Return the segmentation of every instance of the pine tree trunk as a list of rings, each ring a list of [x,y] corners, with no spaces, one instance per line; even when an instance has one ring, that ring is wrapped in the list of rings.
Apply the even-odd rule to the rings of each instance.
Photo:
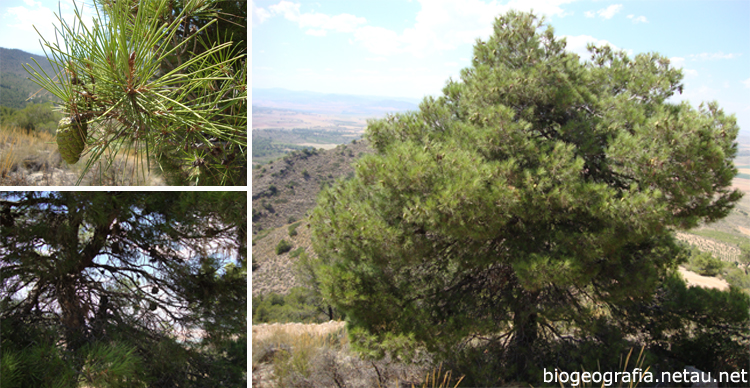
[[[513,328],[514,332],[509,354],[513,357],[518,372],[522,375],[529,369],[529,361],[534,357],[534,349],[538,335],[538,322],[536,310],[536,304],[538,297],[538,292],[530,292],[523,290],[516,299],[514,307]]]
[[[62,311],[61,320],[64,330],[64,335],[67,346],[69,350],[75,351],[85,344],[86,338],[86,329],[85,320],[86,312],[76,292],[76,281],[67,277],[67,281],[58,285],[58,303]]]

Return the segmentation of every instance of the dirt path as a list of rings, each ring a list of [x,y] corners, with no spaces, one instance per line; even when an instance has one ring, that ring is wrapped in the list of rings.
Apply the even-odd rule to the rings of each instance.
[[[689,287],[696,286],[707,288],[713,288],[721,290],[726,290],[729,288],[729,284],[725,281],[714,277],[707,277],[688,270],[680,266],[679,270]]]

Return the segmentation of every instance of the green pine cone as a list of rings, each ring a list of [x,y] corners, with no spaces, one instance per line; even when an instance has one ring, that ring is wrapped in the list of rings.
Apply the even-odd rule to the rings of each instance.
[[[57,132],[57,142],[59,151],[63,159],[69,164],[73,164],[77,162],[85,146],[85,139],[87,135],[87,122],[77,121],[70,117],[65,117],[59,121]]]

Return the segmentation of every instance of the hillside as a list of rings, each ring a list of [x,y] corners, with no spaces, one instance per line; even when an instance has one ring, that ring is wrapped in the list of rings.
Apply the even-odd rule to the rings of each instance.
[[[332,183],[337,179],[354,175],[353,161],[365,154],[373,152],[364,141],[356,141],[345,145],[341,145],[329,150],[315,150],[310,148],[289,153],[283,158],[252,169],[252,226],[253,236],[264,230],[278,227],[304,218],[306,212],[315,206],[318,193],[323,186]]]
[[[356,95],[330,94],[304,91],[295,91],[278,88],[266,89],[253,87],[252,104],[252,145],[253,165],[263,164],[276,159],[291,151],[298,150],[308,147],[329,149],[361,137],[367,124],[367,120],[381,118],[390,113],[418,110],[420,100],[411,98]]]
[[[49,76],[53,77],[55,73],[52,66],[46,57],[29,53],[16,49],[12,49],[0,48],[0,105],[17,109],[22,109],[27,103],[39,103],[49,101],[55,101],[58,99],[46,91],[40,91],[40,87],[28,78],[31,77],[22,65],[26,64],[30,64],[35,70],[37,67],[33,60],[36,60],[42,68]]]

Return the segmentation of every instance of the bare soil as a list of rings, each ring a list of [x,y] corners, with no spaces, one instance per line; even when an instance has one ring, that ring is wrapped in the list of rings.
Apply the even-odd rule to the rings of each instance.
[[[722,290],[726,290],[729,289],[729,285],[725,280],[719,279],[715,277],[711,277],[703,276],[694,272],[688,270],[680,266],[679,271],[685,280],[689,287],[699,287]]]

